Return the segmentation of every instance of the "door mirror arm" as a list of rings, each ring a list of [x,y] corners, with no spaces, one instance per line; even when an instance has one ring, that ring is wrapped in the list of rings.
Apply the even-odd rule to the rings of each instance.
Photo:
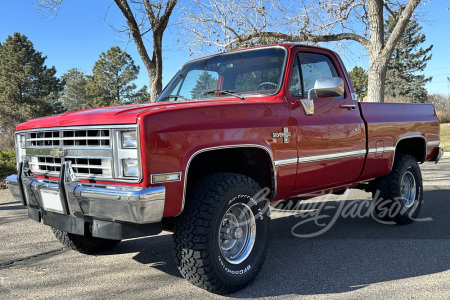
[[[300,99],[300,102],[302,105],[306,115],[308,116],[314,114],[314,102],[311,96],[311,92],[316,89],[313,88],[308,91],[308,99]]]

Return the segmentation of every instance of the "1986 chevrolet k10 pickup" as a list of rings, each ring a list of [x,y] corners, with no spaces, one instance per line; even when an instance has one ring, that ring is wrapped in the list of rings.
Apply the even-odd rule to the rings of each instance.
[[[180,273],[192,283],[215,293],[228,293],[243,288],[255,278],[262,266],[267,248],[270,203],[325,191],[338,192],[349,188],[362,186],[385,200],[373,208],[380,218],[402,224],[411,223],[418,215],[423,195],[421,174],[418,164],[427,161],[439,161],[444,150],[439,147],[439,121],[431,104],[359,103],[341,59],[336,53],[322,48],[288,44],[277,44],[234,51],[195,60],[184,65],[163,91],[156,103],[107,107],[74,112],[32,120],[17,126],[16,137],[18,174],[7,178],[7,183],[12,194],[28,208],[28,217],[52,227],[56,237],[65,245],[81,252],[90,253],[109,249],[125,238],[158,234],[164,225],[173,231],[174,252]]]

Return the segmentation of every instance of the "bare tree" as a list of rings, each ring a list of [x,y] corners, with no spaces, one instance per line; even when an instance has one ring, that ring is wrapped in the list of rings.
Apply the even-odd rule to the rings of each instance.
[[[190,6],[184,7],[185,13],[185,22],[184,31],[188,33],[191,46],[197,47],[210,46],[214,45],[222,49],[229,49],[257,44],[280,42],[309,42],[314,43],[349,40],[358,42],[367,50],[369,58],[368,83],[368,97],[370,101],[379,102],[384,102],[384,82],[386,74],[387,63],[410,18],[421,0],[328,0],[316,1],[304,0],[287,3],[280,0],[248,0],[244,2],[236,0],[192,0]],[[384,30],[384,20],[389,14],[396,18],[396,24],[391,35],[385,41]]]
[[[116,31],[124,33],[133,38],[135,45],[149,76],[150,94],[150,100],[154,102],[162,90],[162,70],[163,66],[162,55],[162,41],[164,33],[168,25],[169,19],[178,0],[159,0],[155,1],[145,0],[114,0],[114,2],[120,10],[124,16],[127,24],[124,28]],[[41,8],[41,12],[46,16],[56,16],[64,0],[39,0],[35,4]],[[144,42],[144,36],[151,33],[152,37],[152,52],[150,57]]]

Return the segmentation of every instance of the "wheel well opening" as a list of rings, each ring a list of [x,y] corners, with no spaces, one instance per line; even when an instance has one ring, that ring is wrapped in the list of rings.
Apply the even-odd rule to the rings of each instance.
[[[404,139],[400,141],[397,145],[396,150],[396,154],[400,153],[412,155],[418,162],[424,162],[425,158],[425,142],[423,138],[407,138],[409,139]]]
[[[267,198],[271,199],[274,191],[274,184],[273,167],[271,159],[268,153],[262,149],[254,147],[246,148],[234,148],[213,150],[201,153],[195,156],[190,164],[186,175],[188,176],[187,181],[186,194],[202,178],[210,174],[218,172],[229,172],[241,174],[249,177],[253,179],[259,184],[261,188],[269,187],[271,192]]]

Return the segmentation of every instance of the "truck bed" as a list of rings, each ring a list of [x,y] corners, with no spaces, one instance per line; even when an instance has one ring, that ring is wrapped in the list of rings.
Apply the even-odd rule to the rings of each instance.
[[[419,162],[423,162],[432,158],[437,150],[439,143],[439,122],[433,105],[429,104],[381,103],[359,102],[360,112],[366,126],[366,136],[368,153],[365,166],[359,180],[369,180],[381,176],[390,172],[394,159],[396,147],[400,144],[401,147],[413,147],[416,158]]]

